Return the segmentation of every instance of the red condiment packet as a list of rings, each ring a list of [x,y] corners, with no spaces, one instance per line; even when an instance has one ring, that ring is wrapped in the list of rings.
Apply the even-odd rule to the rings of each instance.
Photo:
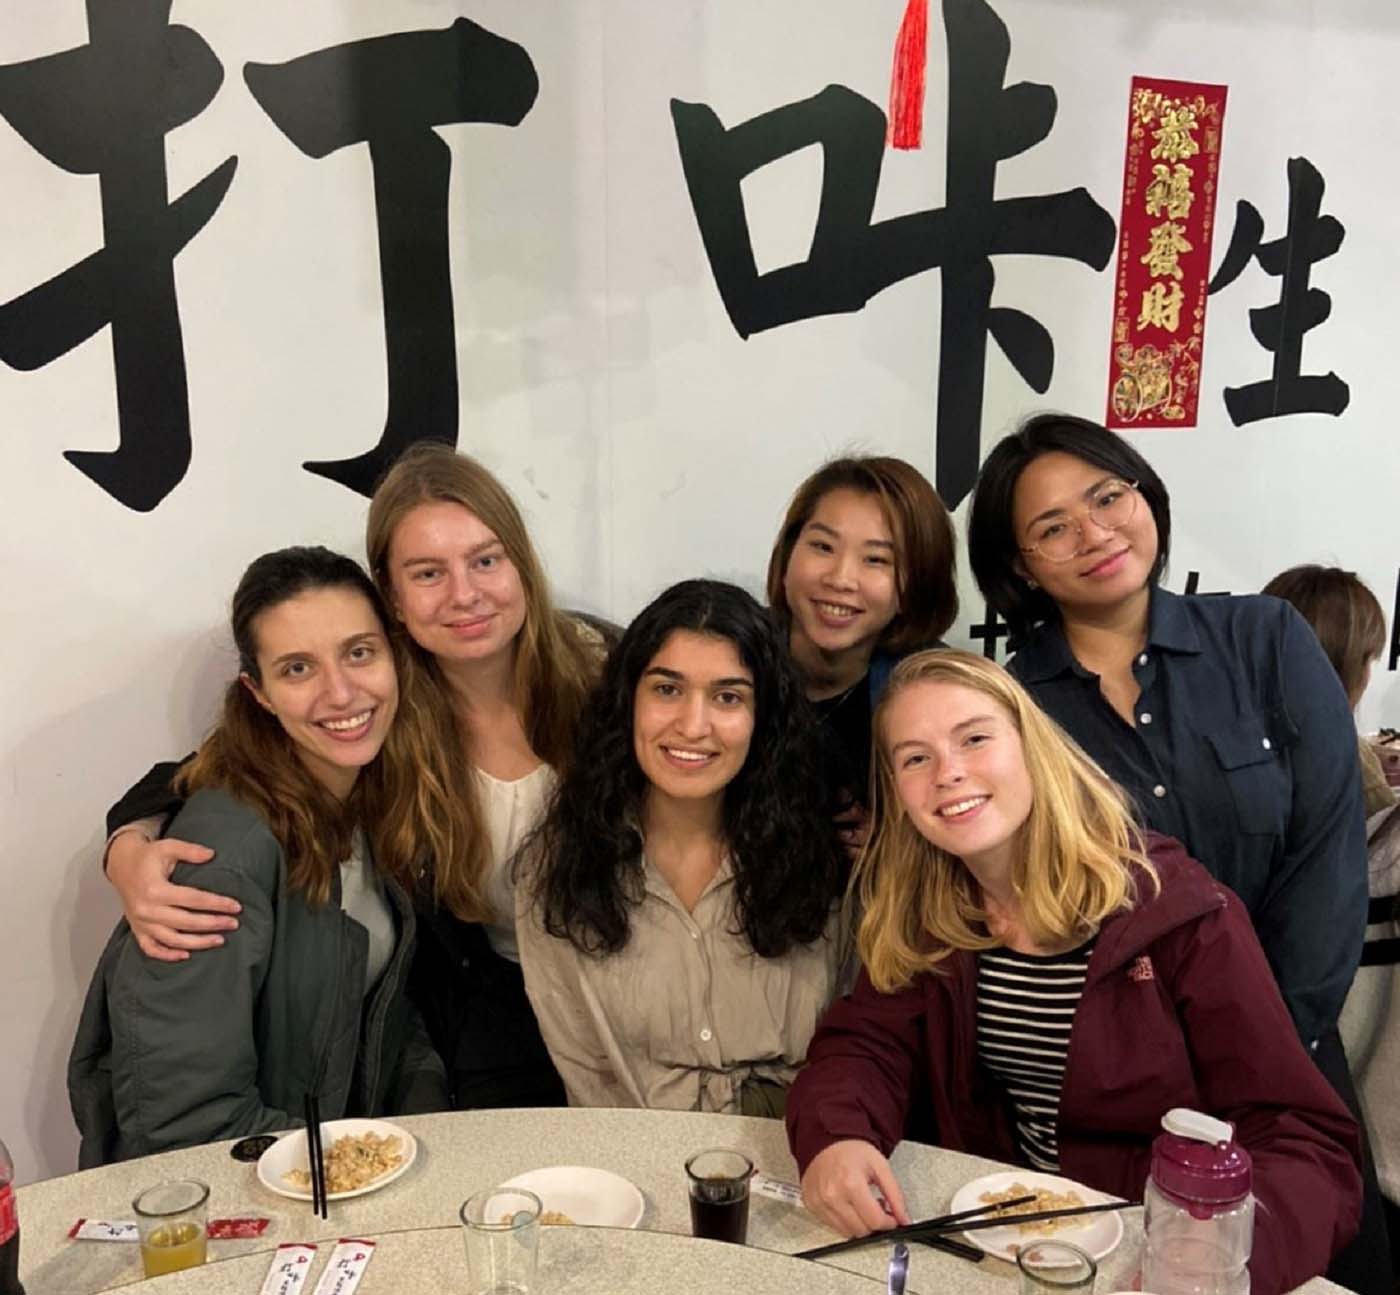
[[[210,1219],[207,1225],[207,1234],[210,1239],[253,1239],[261,1236],[268,1226],[270,1220],[264,1217],[242,1217],[238,1218]]]

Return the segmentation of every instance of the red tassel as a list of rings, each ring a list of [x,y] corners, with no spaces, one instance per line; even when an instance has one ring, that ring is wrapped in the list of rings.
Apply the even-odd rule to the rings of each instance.
[[[927,48],[928,0],[908,0],[894,50],[889,106],[887,142],[892,148],[909,150],[921,147],[924,104]]]

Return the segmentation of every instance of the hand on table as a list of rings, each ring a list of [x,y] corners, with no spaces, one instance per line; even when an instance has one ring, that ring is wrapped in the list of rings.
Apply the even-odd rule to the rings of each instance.
[[[187,959],[192,951],[216,947],[224,943],[221,932],[236,929],[240,905],[233,898],[169,882],[177,862],[204,863],[213,858],[213,851],[203,846],[173,838],[152,841],[136,832],[123,832],[111,841],[106,860],[107,876],[121,899],[126,918],[145,956],[170,963]]]
[[[902,1192],[887,1159],[870,1143],[857,1139],[839,1141],[826,1148],[811,1161],[801,1183],[804,1205],[824,1223],[847,1237],[863,1236],[910,1222]],[[877,1187],[884,1198],[883,1203],[871,1192],[871,1186]]]

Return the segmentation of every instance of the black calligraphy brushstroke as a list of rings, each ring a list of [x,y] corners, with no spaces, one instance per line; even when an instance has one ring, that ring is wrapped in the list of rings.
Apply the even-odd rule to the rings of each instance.
[[[64,457],[122,505],[142,513],[155,508],[185,476],[191,456],[188,386],[173,259],[217,211],[233,179],[238,160],[232,156],[171,204],[168,197],[164,136],[204,111],[222,84],[223,66],[205,41],[188,27],[169,25],[170,0],[87,0],[88,45],[0,68],[0,114],[49,162],[74,174],[99,176],[104,247],[73,266],[0,307],[0,360],[23,371],[42,368],[111,324],[120,444],[115,451],[66,451]]]
[[[1327,292],[1308,286],[1312,265],[1335,254],[1345,237],[1345,228],[1331,215],[1319,215],[1326,183],[1311,162],[1301,157],[1288,160],[1289,210],[1287,235],[1267,243],[1262,242],[1264,225],[1256,209],[1246,202],[1238,203],[1235,229],[1224,259],[1208,289],[1212,294],[1234,282],[1253,256],[1266,273],[1281,280],[1278,304],[1249,310],[1251,332],[1260,345],[1274,354],[1271,379],[1224,390],[1225,405],[1235,426],[1308,411],[1338,416],[1349,406],[1349,386],[1333,371],[1323,375],[1301,375],[1303,335],[1329,318],[1332,300]]]
[[[982,622],[971,627],[969,633],[970,638],[983,641],[983,654],[987,659],[995,661],[997,657],[999,639],[1010,637],[1010,629],[990,604],[986,604],[984,618]]]
[[[1391,619],[1391,633],[1388,657],[1388,670],[1394,672],[1400,664],[1400,572],[1397,572],[1396,590]]]
[[[984,0],[943,0],[950,73],[945,207],[871,223],[883,158],[886,118],[878,106],[846,87],[831,84],[814,97],[780,107],[727,129],[708,105],[671,100],[680,159],[702,240],[724,306],[741,337],[817,316],[861,310],[876,293],[915,274],[938,267],[943,275],[935,483],[947,506],[956,507],[971,487],[979,464],[987,337],[991,335],[1032,390],[1044,393],[1053,375],[1054,343],[1044,326],[1020,311],[991,305],[995,277],[991,257],[1008,254],[1062,257],[1102,270],[1112,256],[1115,222],[1083,188],[1053,194],[1006,199],[995,198],[996,166],[1047,138],[1058,109],[1053,88],[1025,83],[1003,86],[1011,46],[1006,27]],[[812,245],[804,262],[760,274],[757,269],[741,186],[743,178],[764,166],[814,144],[824,151],[822,190]]]
[[[461,17],[445,29],[389,34],[316,51],[277,65],[249,63],[243,68],[246,84],[266,113],[302,152],[316,160],[353,144],[367,144],[373,175],[384,309],[388,402],[384,428],[375,448],[347,460],[304,463],[305,469],[369,497],[382,473],[413,442],[430,439],[456,446],[459,418],[455,325],[449,268],[448,190],[452,154],[433,127],[461,123],[519,124],[534,105],[539,87],[537,72],[525,48]]]

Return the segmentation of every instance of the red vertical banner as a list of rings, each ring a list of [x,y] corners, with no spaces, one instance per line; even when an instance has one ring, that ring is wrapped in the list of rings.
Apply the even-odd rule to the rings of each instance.
[[[1171,427],[1196,425],[1218,169],[1227,90],[1224,86],[1135,77],[1132,82],[1121,214],[1106,424],[1113,428]]]

